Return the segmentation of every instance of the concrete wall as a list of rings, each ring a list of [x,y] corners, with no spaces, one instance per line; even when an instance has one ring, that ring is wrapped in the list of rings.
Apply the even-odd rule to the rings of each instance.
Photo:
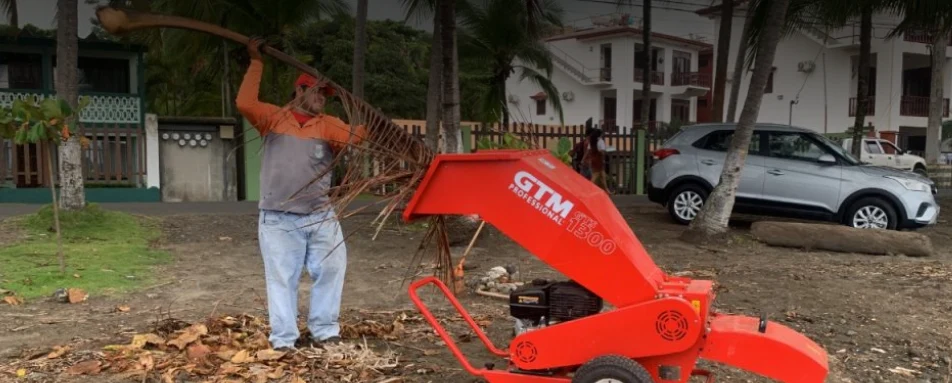
[[[233,138],[236,134],[236,128],[233,121],[178,121],[172,122],[159,120],[159,143],[161,171],[162,198],[164,202],[223,201],[237,201],[237,151],[234,150],[237,143]]]

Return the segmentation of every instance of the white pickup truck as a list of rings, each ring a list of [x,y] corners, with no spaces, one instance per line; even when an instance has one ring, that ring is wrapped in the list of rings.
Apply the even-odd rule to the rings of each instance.
[[[864,144],[862,147],[860,161],[873,165],[888,167],[915,172],[927,176],[926,163],[924,158],[914,155],[906,153],[891,142],[887,140],[875,138],[863,138]],[[842,145],[845,150],[852,153],[852,138],[846,138],[842,140]]]

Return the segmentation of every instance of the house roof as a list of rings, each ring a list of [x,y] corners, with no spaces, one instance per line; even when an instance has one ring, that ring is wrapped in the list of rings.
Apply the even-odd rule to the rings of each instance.
[[[26,45],[56,47],[55,31],[46,31],[34,32],[27,28],[22,28],[16,31],[10,30],[6,30],[0,33],[0,43],[9,43],[17,45]],[[112,41],[97,37],[94,33],[90,33],[86,38],[78,37],[77,41],[80,49],[89,49],[118,50],[132,52],[143,52],[147,51],[147,47],[143,45]]]
[[[550,37],[545,40],[549,42],[570,39],[587,39],[625,35],[643,36],[643,29],[624,26],[611,27],[583,29]],[[701,49],[707,49],[712,47],[712,44],[670,35],[655,32],[651,32],[652,40],[658,40],[676,44],[689,45]]]
[[[695,11],[696,14],[703,16],[710,16],[708,17],[718,16],[721,9],[721,2],[717,3],[717,4],[704,8]],[[736,8],[745,5],[750,1],[748,0],[734,0],[734,7]]]

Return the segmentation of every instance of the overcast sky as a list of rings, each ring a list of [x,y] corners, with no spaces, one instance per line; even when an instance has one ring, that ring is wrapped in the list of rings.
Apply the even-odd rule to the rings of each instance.
[[[654,3],[655,7],[652,13],[655,31],[687,38],[700,37],[710,42],[714,39],[713,23],[709,20],[696,15],[693,10],[710,5],[712,0],[667,0]],[[566,23],[581,26],[589,26],[591,17],[616,12],[628,12],[640,20],[642,0],[632,0],[633,6],[616,7],[613,0],[558,0],[564,8]],[[56,0],[16,0],[18,5],[21,25],[32,24],[46,28],[54,27],[53,17]],[[368,18],[372,19],[390,19],[403,20],[404,16],[400,0],[369,0]],[[79,0],[79,36],[84,37],[90,33],[91,25],[88,21],[94,17],[94,6],[85,4],[85,0]],[[411,20],[411,24],[420,28],[430,30],[431,22]],[[356,9],[356,0],[347,0],[351,5],[352,12]]]

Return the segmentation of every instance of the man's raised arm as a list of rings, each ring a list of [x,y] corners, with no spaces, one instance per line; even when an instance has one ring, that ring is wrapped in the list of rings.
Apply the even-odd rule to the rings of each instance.
[[[258,131],[263,136],[270,130],[273,119],[278,117],[279,107],[259,100],[260,83],[263,71],[263,61],[259,50],[262,42],[260,39],[252,39],[248,45],[249,54],[251,58],[251,62],[247,70],[237,94],[236,102],[236,106],[238,110]]]

